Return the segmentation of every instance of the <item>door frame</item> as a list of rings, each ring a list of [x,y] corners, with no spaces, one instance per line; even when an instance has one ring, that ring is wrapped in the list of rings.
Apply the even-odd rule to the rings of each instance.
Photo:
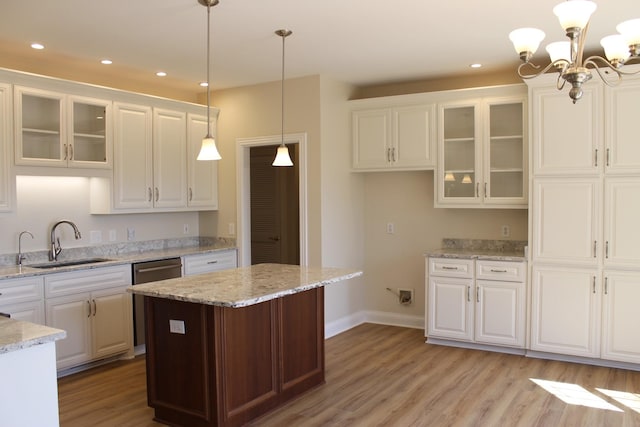
[[[281,143],[283,135],[274,135],[249,138],[236,138],[236,179],[238,191],[237,202],[237,231],[238,263],[240,267],[251,265],[251,226],[250,203],[250,147],[271,145],[275,147]],[[304,266],[308,265],[307,229],[307,154],[307,133],[296,133],[294,134],[284,134],[284,144],[298,144],[299,202],[299,227],[300,249],[300,265]]]

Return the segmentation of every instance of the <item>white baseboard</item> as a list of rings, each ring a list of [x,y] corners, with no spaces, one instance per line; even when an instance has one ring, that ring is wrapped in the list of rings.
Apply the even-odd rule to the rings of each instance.
[[[325,339],[337,335],[361,324],[366,323],[373,323],[419,329],[424,329],[424,316],[413,316],[387,312],[375,311],[361,311],[353,314],[325,324]]]

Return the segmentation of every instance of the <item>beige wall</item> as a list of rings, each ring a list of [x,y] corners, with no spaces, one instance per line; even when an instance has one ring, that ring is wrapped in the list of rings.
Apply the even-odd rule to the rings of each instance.
[[[228,224],[237,222],[236,144],[237,138],[248,138],[277,135],[281,134],[281,86],[279,81],[263,84],[217,91],[212,96],[212,103],[220,109],[218,129],[218,146],[222,159],[219,164],[219,203],[220,209],[216,218],[203,214],[201,217],[203,230],[207,230],[211,227],[217,227],[220,236],[228,236]],[[321,265],[320,164],[320,88],[318,76],[286,80],[285,93],[285,133],[307,133],[308,213],[309,247],[308,258],[311,265]],[[217,226],[210,223],[217,220]]]
[[[367,279],[366,305],[369,310],[395,313],[413,316],[424,315],[425,287],[424,252],[441,247],[442,238],[500,239],[500,225],[510,225],[512,240],[527,240],[527,210],[491,209],[434,209],[434,175],[432,171],[396,172],[365,173],[365,231],[364,248]],[[415,304],[408,306],[399,305],[397,296],[386,290],[387,286],[392,289],[403,288],[415,289]],[[395,234],[388,234],[386,228],[389,221],[395,224]]]

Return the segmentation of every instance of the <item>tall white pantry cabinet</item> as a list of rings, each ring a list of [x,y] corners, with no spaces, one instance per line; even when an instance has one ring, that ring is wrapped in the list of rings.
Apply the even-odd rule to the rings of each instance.
[[[596,76],[585,88],[583,98],[573,105],[566,90],[557,91],[555,76],[548,79],[544,76],[528,82],[531,115],[530,222],[531,277],[530,350],[535,351],[634,363],[640,363],[640,334],[636,331],[640,321],[640,148],[637,129],[637,114],[640,109],[640,79],[625,78],[618,86],[607,87]]]

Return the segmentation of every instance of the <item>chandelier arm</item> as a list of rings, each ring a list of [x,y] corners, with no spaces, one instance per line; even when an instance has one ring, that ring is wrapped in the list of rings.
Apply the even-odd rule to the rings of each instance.
[[[524,79],[531,79],[539,76],[549,71],[552,67],[556,67],[562,64],[569,63],[565,60],[560,59],[549,64],[544,68],[539,71],[535,72],[534,74],[524,74],[522,71],[523,68],[528,65],[534,69],[539,70],[541,67],[536,65],[531,62],[525,62],[519,65],[517,72],[520,77]]]
[[[617,85],[621,82],[622,74],[635,74],[633,73],[625,73],[620,70],[613,65],[607,60],[599,56],[592,56],[587,58],[584,62],[584,66],[585,68],[589,67],[595,70],[605,84],[611,87]],[[614,71],[616,79],[613,82],[606,73],[609,70]],[[597,65],[600,64],[606,67],[603,73],[602,68]]]
[[[563,78],[563,74],[561,73],[559,73],[557,78],[556,87],[558,90],[562,90],[564,87],[566,83],[566,79]]]
[[[590,22],[589,21],[581,31],[577,33],[576,38],[577,36],[577,48],[576,57],[574,62],[577,66],[581,66],[578,64],[583,64],[584,46]]]

